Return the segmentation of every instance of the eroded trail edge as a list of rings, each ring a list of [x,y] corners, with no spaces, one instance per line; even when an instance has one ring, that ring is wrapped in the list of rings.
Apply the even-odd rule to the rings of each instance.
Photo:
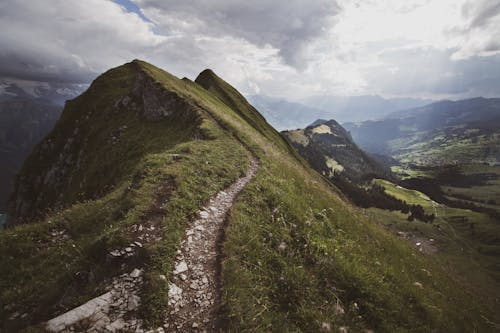
[[[259,167],[258,159],[253,157],[246,175],[240,178],[227,188],[213,197],[203,209],[198,212],[198,217],[187,229],[174,263],[174,268],[169,285],[169,313],[166,320],[165,325],[169,332],[209,332],[214,330],[220,298],[217,283],[217,260],[220,255],[218,246],[218,242],[223,234],[226,216],[238,195],[255,175]]]

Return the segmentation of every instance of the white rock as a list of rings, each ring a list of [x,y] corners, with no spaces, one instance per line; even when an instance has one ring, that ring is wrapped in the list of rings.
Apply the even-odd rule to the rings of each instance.
[[[111,255],[114,257],[120,257],[121,255],[120,251],[118,250],[114,250],[110,252],[110,256]]]
[[[130,274],[131,277],[133,278],[137,278],[142,274],[142,270],[135,268]]]
[[[169,283],[169,287],[168,296],[170,298],[178,298],[182,294],[183,290],[179,287],[173,283]]]
[[[207,219],[209,217],[209,213],[205,211],[201,211],[199,214],[202,219]]]
[[[47,330],[51,332],[59,332],[67,327],[72,325],[79,321],[90,317],[100,312],[104,309],[107,308],[112,301],[112,296],[111,292],[109,292],[91,300],[84,304],[48,321],[46,325]]]
[[[201,231],[205,231],[205,228],[201,225],[199,225],[195,227],[196,230]]]
[[[188,267],[185,261],[180,261],[176,266],[174,272],[175,275],[182,273],[188,270]]]
[[[122,320],[124,319],[119,318],[112,323],[105,327],[109,330],[109,331],[114,332],[120,331],[124,329],[126,323]]]

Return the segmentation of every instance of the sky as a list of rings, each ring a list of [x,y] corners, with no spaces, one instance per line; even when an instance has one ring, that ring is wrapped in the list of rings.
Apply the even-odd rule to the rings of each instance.
[[[204,68],[210,68],[245,94],[262,94],[295,100],[315,95],[380,95],[386,97],[444,98],[457,99],[479,96],[500,97],[500,0],[252,0],[84,0],[1,0],[0,6],[0,80],[18,82],[28,86],[45,85],[62,88],[86,86],[102,72],[137,58],[150,62],[180,77],[195,78]]]

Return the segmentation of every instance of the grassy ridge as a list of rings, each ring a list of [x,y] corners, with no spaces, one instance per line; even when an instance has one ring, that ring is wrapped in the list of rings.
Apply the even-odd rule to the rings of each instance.
[[[263,120],[238,92],[216,77],[210,78],[215,85],[214,89],[188,80],[180,80],[153,66],[142,62],[133,63],[159,85],[189,102],[199,121],[192,133],[204,133],[183,136],[182,140],[173,142],[168,134],[194,125],[166,120],[157,123],[138,122],[133,125],[144,129],[135,140],[158,143],[152,151],[144,151],[132,167],[113,180],[114,185],[97,199],[68,203],[69,207],[49,216],[39,223],[15,228],[0,235],[0,263],[4,268],[0,273],[2,301],[25,313],[35,322],[63,309],[55,305],[64,292],[59,286],[72,286],[76,272],[94,270],[95,282],[86,281],[66,303],[68,308],[100,292],[100,281],[117,273],[120,267],[114,268],[102,261],[107,251],[130,242],[128,226],[140,223],[154,204],[160,185],[170,182],[173,188],[164,208],[162,241],[147,246],[142,258],[146,269],[146,282],[143,292],[143,313],[148,323],[158,325],[166,308],[167,283],[161,282],[159,274],[170,275],[174,256],[185,228],[193,213],[212,195],[229,184],[247,169],[249,156],[242,144],[260,159],[261,166],[256,176],[239,196],[231,212],[224,249],[225,259],[222,269],[225,330],[233,332],[277,331],[290,332],[318,332],[323,325],[330,325],[333,332],[342,326],[349,326],[351,330],[372,329],[378,332],[495,331],[484,317],[496,320],[488,307],[481,305],[481,299],[465,290],[436,264],[378,226],[360,211],[341,200],[333,187],[304,163],[282,137]],[[52,243],[48,233],[54,225],[70,234],[69,240]],[[149,126],[164,126],[164,137]],[[130,67],[124,66],[115,70],[130,71]],[[33,311],[40,305],[49,310]],[[5,320],[7,313],[3,311],[1,321]],[[108,108],[114,102],[106,99]],[[179,153],[180,160],[171,156]]]
[[[15,330],[30,323],[36,323],[75,306],[102,292],[105,279],[137,266],[147,265],[146,283],[143,292],[143,311],[148,322],[158,322],[166,306],[167,285],[158,283],[159,274],[169,274],[175,253],[185,228],[191,217],[213,194],[227,186],[246,171],[248,164],[248,155],[238,142],[219,128],[207,115],[193,107],[194,118],[171,117],[159,122],[142,121],[134,112],[115,116],[113,106],[114,99],[130,91],[133,80],[137,70],[132,63],[105,74],[97,80],[99,89],[92,87],[80,100],[70,104],[51,136],[56,146],[65,144],[56,140],[70,134],[73,124],[92,107],[85,101],[96,100],[99,104],[99,113],[80,131],[88,131],[92,155],[81,176],[75,173],[65,192],[65,204],[68,208],[51,213],[36,223],[18,226],[0,234],[0,300],[9,307],[0,314],[0,321],[6,330]],[[163,241],[147,245],[138,262],[126,262],[124,267],[106,261],[107,251],[129,245],[133,238],[128,227],[142,223],[148,212],[155,204],[159,187],[169,184],[172,190],[163,207],[161,224]],[[97,199],[80,199],[79,190],[71,186],[84,178],[89,179],[85,193],[96,195]],[[116,144],[105,143],[110,132],[124,125],[129,126]],[[166,88],[183,85],[181,80],[171,77],[162,81]],[[27,173],[32,172],[38,162],[35,155],[25,168]],[[63,231],[68,238],[55,241],[52,231]],[[15,311],[20,315],[16,320],[7,320]],[[41,156],[49,161],[51,156]],[[26,312],[27,317],[20,318]]]

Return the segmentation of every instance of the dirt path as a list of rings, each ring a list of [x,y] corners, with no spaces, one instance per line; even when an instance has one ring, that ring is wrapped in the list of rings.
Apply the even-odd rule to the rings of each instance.
[[[169,312],[165,325],[168,332],[209,332],[214,330],[216,322],[217,313],[220,302],[220,294],[218,288],[217,274],[218,268],[218,242],[222,238],[226,215],[231,208],[236,197],[239,193],[255,175],[259,166],[258,160],[253,158],[249,169],[244,177],[240,178],[227,188],[219,193],[209,201],[208,205],[198,213],[199,218],[186,229],[186,233],[175,261],[173,274],[169,286]]]

